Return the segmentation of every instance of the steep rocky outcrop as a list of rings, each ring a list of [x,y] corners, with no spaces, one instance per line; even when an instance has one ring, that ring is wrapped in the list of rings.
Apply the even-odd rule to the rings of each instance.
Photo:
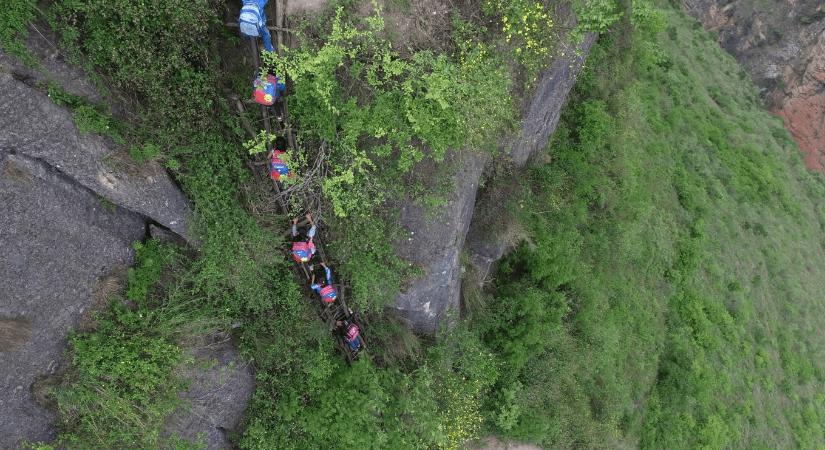
[[[719,44],[739,61],[760,89],[768,107],[783,118],[787,127],[799,144],[809,168],[825,173],[825,4],[820,0],[784,0],[773,2],[764,2],[753,0],[683,0],[684,8],[704,23],[708,29],[718,32]]]
[[[74,124],[71,112],[56,105],[35,86],[48,82],[94,102],[101,98],[79,70],[65,64],[47,42],[29,39],[29,48],[41,63],[32,69],[0,51],[0,420],[0,449],[16,449],[25,441],[49,441],[56,436],[54,412],[40,402],[46,401],[39,383],[56,372],[67,345],[67,332],[84,325],[90,308],[105,306],[107,298],[122,286],[126,267],[133,262],[132,242],[145,238],[147,230],[170,241],[194,240],[186,225],[191,212],[186,198],[160,166],[138,166],[119,156],[123,152],[102,136],[80,134]],[[218,361],[211,369],[192,372],[193,386],[184,394],[193,406],[175,417],[187,437],[191,430],[202,431],[208,448],[229,448],[221,428],[230,429],[237,423],[251,393],[252,375],[228,342],[197,351],[195,356]],[[225,389],[220,383],[232,383]]]
[[[485,228],[474,225],[466,246],[480,179],[484,168],[489,160],[488,153],[467,152],[453,155],[455,165],[459,168],[454,177],[454,187],[446,205],[434,213],[410,200],[401,207],[401,223],[407,236],[394,244],[399,255],[423,268],[425,274],[413,281],[396,299],[396,308],[415,330],[431,333],[437,329],[449,311],[457,311],[460,297],[462,269],[461,252],[468,248],[471,263],[478,266],[477,271],[487,272],[493,261],[501,257],[506,248],[506,244],[498,235],[486,232]],[[531,156],[545,147],[556,126],[562,107],[591,46],[596,39],[595,35],[587,35],[581,44],[578,52],[568,49],[542,73],[531,99],[527,102],[520,132],[509,145],[510,157],[517,167],[523,167]]]
[[[460,155],[450,155],[459,169],[455,177],[455,186],[446,205],[434,213],[412,201],[404,202],[401,208],[401,223],[408,236],[394,244],[398,255],[424,268],[424,274],[413,281],[396,299],[396,309],[414,330],[431,333],[443,322],[446,313],[457,306],[460,294],[461,266],[460,257],[472,215],[479,180],[489,155],[485,153],[468,152]]]
[[[105,207],[98,196],[40,160],[18,153],[8,148],[0,148],[0,318],[6,321],[9,328],[29,328],[14,346],[0,340],[0,449],[18,448],[21,439],[35,441],[52,439],[55,435],[53,413],[36,403],[32,386],[37,376],[53,374],[66,346],[66,333],[79,324],[83,315],[93,302],[93,293],[100,282],[117,269],[132,262],[131,242],[143,238],[145,231],[144,217],[114,205]]]
[[[33,159],[39,160],[72,180],[114,203],[148,218],[186,238],[190,237],[187,227],[187,220],[190,209],[186,198],[162,169],[155,165],[137,166],[129,163],[99,135],[83,135],[75,128],[70,111],[53,104],[47,96],[8,73],[0,73],[0,148],[9,149]]]
[[[544,72],[524,118],[520,134],[514,139],[510,152],[515,171],[525,167],[530,158],[543,150],[547,145],[557,125],[566,99],[576,80],[577,75],[584,65],[586,56],[596,39],[596,34],[588,34],[583,40],[577,53],[569,49],[563,53],[574,55],[568,58],[559,58]],[[494,218],[490,217],[472,222],[467,239],[467,249],[470,262],[473,266],[475,281],[482,281],[489,275],[492,265],[501,258],[513,242],[511,238],[513,234],[512,224],[494,224]],[[478,214],[497,209],[496,202],[501,200],[495,196],[482,196],[474,208]]]

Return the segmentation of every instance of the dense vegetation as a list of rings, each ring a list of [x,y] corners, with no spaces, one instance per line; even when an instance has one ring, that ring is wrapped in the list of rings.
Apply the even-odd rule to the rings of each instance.
[[[0,12],[0,48],[12,55],[16,56],[26,63],[31,64],[35,63],[25,46],[25,37],[27,36],[29,23],[33,21],[36,16],[37,10],[33,0],[21,0],[9,2]]]
[[[558,447],[813,447],[825,445],[825,412],[822,321],[825,286],[825,183],[804,170],[797,149],[779,122],[762,111],[755,91],[736,64],[699,27],[666,6],[661,12],[638,0],[628,9],[606,0],[574,1],[583,25],[573,33],[607,31],[593,51],[543,163],[522,173],[488,181],[488,190],[505,183],[512,195],[495,206],[519,224],[522,244],[502,262],[493,285],[483,292],[467,291],[468,316],[453,330],[431,340],[418,338],[380,311],[414,269],[407,269],[388,244],[363,237],[392,235],[391,201],[403,197],[438,206],[440,182],[418,172],[422,162],[443,161],[449,149],[471,146],[496,152],[499,138],[512,128],[516,111],[501,91],[521,92],[554,47],[555,30],[544,2],[487,0],[474,6],[484,17],[457,14],[443,51],[396,48],[379,15],[361,18],[349,1],[333,7],[305,30],[303,46],[267,63],[289,74],[296,84],[289,106],[301,129],[295,162],[308,165],[316,151],[326,151],[325,176],[312,182],[324,193],[332,253],[352,285],[355,301],[370,310],[370,353],[350,367],[341,360],[279,252],[282,217],[249,206],[263,202],[243,164],[242,130],[221,93],[248,89],[249,70],[227,56],[241,44],[220,26],[216,6],[203,0],[180,5],[159,1],[64,0],[55,2],[49,15],[66,51],[101,79],[133,112],[127,128],[79,99],[60,97],[89,132],[111,125],[136,160],[158,159],[173,171],[196,206],[200,252],[190,256],[153,241],[136,245],[137,265],[129,272],[126,293],[96,317],[96,329],[71,336],[71,369],[54,395],[61,415],[61,442],[71,448],[155,448],[183,444],[164,434],[164,418],[181,405],[176,392],[186,384],[180,368],[192,363],[185,337],[240,324],[233,332],[242,353],[254,363],[257,388],[236,441],[240,448],[456,448],[466,440],[491,434]]]
[[[510,368],[500,380],[493,419],[499,433],[549,446],[677,448],[814,448],[825,444],[825,409],[822,323],[825,289],[825,219],[823,179],[805,171],[797,148],[779,121],[762,111],[755,90],[741,70],[696,24],[668,9],[666,31],[653,40],[642,33],[605,36],[594,50],[548,153],[553,161],[531,168],[521,183],[522,196],[509,207],[523,228],[525,242],[503,262],[487,307],[475,314],[485,340]]]

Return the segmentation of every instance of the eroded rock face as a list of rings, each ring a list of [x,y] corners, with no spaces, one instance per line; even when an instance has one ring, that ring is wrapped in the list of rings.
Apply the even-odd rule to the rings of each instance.
[[[67,343],[66,336],[69,330],[76,327],[92,302],[93,292],[99,281],[117,268],[132,263],[132,241],[143,238],[145,231],[144,218],[120,207],[103,206],[99,197],[41,161],[5,147],[0,149],[0,319],[10,332],[0,352],[0,449],[19,448],[20,440],[43,441],[55,438],[54,414],[35,402],[32,385],[37,377],[54,373]]]
[[[44,37],[34,33],[26,38],[26,47],[29,52],[37,61],[39,66],[33,68],[28,66],[16,58],[0,50],[0,72],[13,74],[19,79],[25,80],[29,83],[52,84],[59,86],[69,93],[78,96],[95,103],[99,102],[103,99],[96,89],[85,76],[81,70],[66,63],[53,44],[60,39],[47,29],[39,29],[38,33],[44,33]]]
[[[82,324],[87,313],[94,305],[102,307],[121,283],[115,279],[133,262],[132,243],[145,237],[148,224],[173,242],[178,234],[191,240],[185,222],[190,210],[187,200],[160,166],[138,167],[118,159],[117,153],[107,140],[95,135],[79,135],[69,111],[57,106],[45,95],[31,86],[47,80],[74,94],[93,101],[100,98],[81,73],[66,65],[59,58],[43,54],[45,50],[34,46],[32,52],[44,61],[37,69],[28,69],[0,51],[0,449],[20,449],[23,442],[49,441],[56,436],[54,412],[38,402],[45,400],[36,382],[55,374],[67,344],[67,333]],[[227,370],[191,374],[195,379],[193,390],[199,386],[216,387],[216,384],[202,384],[212,376],[237,382],[238,390],[191,391],[194,404],[207,394],[223,396],[209,416],[218,424],[235,424],[248,399],[252,377],[242,364],[220,366],[227,361],[238,360],[231,347],[221,347],[215,358],[222,362],[217,366]],[[227,448],[223,435],[204,435],[211,448]],[[190,428],[198,429],[193,420]]]
[[[461,254],[466,248],[471,263],[475,266],[477,271],[487,273],[492,263],[501,257],[507,247],[502,235],[487,232],[482,225],[471,224],[480,177],[489,158],[488,154],[470,152],[456,157],[459,170],[454,176],[454,189],[447,205],[434,213],[413,202],[406,202],[401,209],[401,223],[407,234],[406,239],[395,243],[398,255],[424,268],[424,275],[416,280],[396,298],[396,308],[415,330],[430,333],[434,332],[452,310],[457,312],[460,300],[462,269]],[[517,167],[523,167],[531,157],[544,148],[555,129],[562,107],[591,46],[597,36],[589,34],[583,41],[579,52],[569,50],[542,73],[533,97],[528,104],[521,129],[510,147],[510,156]],[[467,236],[471,227],[476,229]]]
[[[414,330],[430,333],[435,332],[449,310],[457,308],[460,296],[461,267],[460,258],[472,215],[479,179],[489,156],[483,153],[469,152],[462,155],[451,155],[458,160],[452,162],[460,168],[454,177],[454,189],[446,206],[434,212],[412,201],[405,202],[401,208],[401,223],[407,234],[406,238],[395,243],[396,252],[402,257],[423,268],[424,275],[416,279],[396,299],[396,308]]]
[[[803,150],[807,167],[825,173],[825,4],[820,0],[784,0],[773,2],[762,2],[755,0],[684,0],[683,4],[686,10],[703,22],[708,29],[718,32],[720,45],[733,55],[750,75],[759,87],[768,107],[783,118],[787,127]]]
[[[160,167],[151,165],[137,166],[119,157],[101,136],[80,134],[75,126],[70,111],[55,105],[46,95],[22,82],[9,73],[0,73],[0,148],[13,150],[19,154],[40,161],[85,187],[114,203],[148,218],[166,227],[185,238],[190,238],[186,223],[190,210],[188,201],[168,176]]]
[[[514,140],[510,148],[510,155],[517,169],[524,167],[530,158],[542,150],[547,146],[550,137],[555,131],[562,109],[591,48],[597,37],[594,33],[587,33],[578,47],[569,47],[562,50],[559,57],[542,74],[538,82],[537,87],[522,122],[522,128],[519,134]]]

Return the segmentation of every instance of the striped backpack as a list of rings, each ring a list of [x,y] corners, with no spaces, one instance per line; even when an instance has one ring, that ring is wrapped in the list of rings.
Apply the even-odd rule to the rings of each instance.
[[[289,171],[288,167],[284,161],[279,158],[279,157],[283,152],[276,150],[273,154],[270,164],[270,173],[272,180],[279,181],[281,177],[289,175]]]
[[[294,242],[292,248],[292,255],[295,261],[301,263],[308,262],[314,253],[315,247],[311,240],[306,242],[302,241]]]
[[[359,327],[355,324],[351,324],[348,329],[347,332],[347,341],[351,342],[358,338],[360,334],[360,332]]]
[[[320,295],[323,301],[328,304],[334,302],[337,297],[337,291],[334,286],[330,285],[325,285],[320,290]]]
[[[260,37],[260,27],[263,21],[261,9],[257,3],[253,1],[245,1],[241,9],[239,17],[239,25],[241,34],[246,37],[255,38]]]

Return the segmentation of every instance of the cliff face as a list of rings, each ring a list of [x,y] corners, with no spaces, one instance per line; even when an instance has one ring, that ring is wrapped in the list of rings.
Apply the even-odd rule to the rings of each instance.
[[[12,345],[6,336],[0,336],[0,427],[0,448],[17,448],[21,439],[36,440],[51,440],[56,434],[53,426],[54,414],[36,402],[33,384],[38,376],[54,374],[66,345],[66,333],[80,324],[82,316],[94,302],[93,297],[109,276],[132,262],[131,242],[144,236],[145,223],[140,216],[120,208],[103,208],[98,197],[40,161],[2,148],[0,155],[0,320],[7,322],[6,331],[17,330],[19,336]]]
[[[683,0],[684,9],[704,23],[705,27],[718,33],[719,44],[738,60],[760,88],[768,108],[783,118],[787,127],[804,151],[807,167],[825,173],[825,4],[820,0],[781,0],[774,2],[763,2],[752,0]]]
[[[458,311],[462,272],[461,253],[466,249],[471,262],[479,272],[489,272],[490,265],[504,253],[507,245],[499,235],[485,232],[483,228],[472,222],[478,187],[483,170],[490,158],[488,153],[467,152],[453,156],[459,169],[454,178],[454,188],[447,205],[434,214],[409,201],[401,209],[401,223],[407,234],[406,239],[395,243],[398,254],[423,268],[425,275],[414,280],[396,299],[396,308],[415,330],[432,333],[443,323],[449,311]],[[564,52],[567,57],[558,58],[542,73],[532,97],[527,103],[520,132],[511,139],[509,156],[517,168],[523,167],[532,156],[545,147],[556,126],[562,108],[596,36],[587,34],[581,45],[577,56],[573,49]]]
[[[45,82],[55,83],[67,91],[95,102],[101,97],[78,70],[62,62],[48,45],[35,39],[29,41],[30,49],[42,64],[31,70],[0,50],[0,419],[0,449],[20,448],[22,441],[48,441],[56,436],[54,412],[46,407],[36,380],[56,374],[67,345],[67,332],[82,326],[91,308],[105,306],[108,299],[122,285],[127,265],[133,264],[132,242],[145,238],[149,227],[193,241],[186,224],[191,212],[188,201],[163,169],[157,165],[137,166],[118,156],[124,152],[102,137],[78,132],[70,111],[56,105],[34,85]],[[182,394],[188,398],[197,395],[191,410],[182,411],[174,418],[186,426],[180,432],[195,430],[205,432],[208,448],[226,448],[226,439],[219,427],[230,429],[236,424],[252,390],[252,371],[241,363],[228,342],[216,355],[203,356],[218,361],[211,370],[192,374],[193,388]],[[218,378],[234,380],[232,389],[219,389]],[[213,408],[215,412],[206,415],[204,408]]]

